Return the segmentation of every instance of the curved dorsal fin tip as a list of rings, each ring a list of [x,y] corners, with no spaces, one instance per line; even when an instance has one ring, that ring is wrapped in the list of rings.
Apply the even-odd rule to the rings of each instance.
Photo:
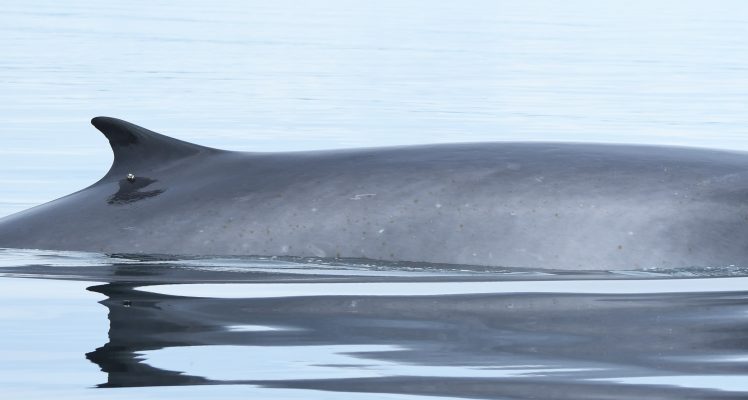
[[[92,125],[102,132],[109,141],[114,153],[114,161],[113,170],[130,165],[138,165],[143,166],[160,164],[202,152],[213,150],[208,148],[165,136],[120,119],[100,116],[91,120]]]
[[[91,124],[104,134],[110,142],[112,146],[126,146],[138,143],[138,133],[142,133],[142,131],[150,132],[143,128],[122,120],[114,118],[100,116],[92,119]]]

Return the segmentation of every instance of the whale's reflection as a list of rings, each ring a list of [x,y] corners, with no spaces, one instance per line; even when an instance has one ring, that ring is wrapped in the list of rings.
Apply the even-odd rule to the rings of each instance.
[[[474,398],[541,398],[570,399],[591,398],[638,399],[745,398],[748,364],[748,292],[625,294],[541,293],[461,294],[423,296],[319,295],[279,297],[218,298],[169,295],[152,292],[140,282],[117,281],[88,288],[108,297],[101,303],[109,309],[109,342],[86,355],[108,375],[101,387],[234,384],[349,392],[389,393]],[[253,283],[246,283],[246,291],[251,294]]]

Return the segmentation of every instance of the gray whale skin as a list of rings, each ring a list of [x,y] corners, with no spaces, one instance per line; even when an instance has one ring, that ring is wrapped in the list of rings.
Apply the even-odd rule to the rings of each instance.
[[[748,263],[748,153],[658,146],[563,143],[475,143],[276,153],[231,152],[204,147],[170,138],[118,119],[97,116],[91,123],[109,139],[115,157],[112,167],[102,179],[86,189],[0,220],[0,247],[87,251],[130,254],[299,256],[478,265],[521,268],[603,269],[669,268],[744,265]]]

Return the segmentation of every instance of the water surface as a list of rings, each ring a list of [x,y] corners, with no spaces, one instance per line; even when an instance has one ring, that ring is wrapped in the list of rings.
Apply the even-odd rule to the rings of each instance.
[[[184,140],[231,150],[275,151],[430,143],[524,140],[646,143],[748,150],[748,66],[748,6],[742,1],[440,1],[205,1],[104,3],[8,0],[0,16],[0,217],[86,187],[104,175],[113,158],[104,137],[87,123],[95,115],[119,117]],[[413,398],[564,399],[743,399],[748,397],[748,295],[746,266],[611,272],[496,269],[470,266],[288,258],[192,258],[35,251],[5,249],[0,251],[0,388],[3,398],[140,398],[409,399]]]
[[[4,336],[0,352],[9,363],[3,363],[0,383],[9,394],[42,396],[51,392],[88,396],[95,387],[97,398],[142,393],[155,398],[181,397],[180,386],[221,387],[215,392],[190,392],[231,397],[245,393],[274,398],[290,397],[335,398],[338,394],[367,398],[425,396],[473,398],[537,398],[551,392],[554,399],[603,398],[744,398],[748,391],[746,331],[748,327],[748,277],[733,268],[605,272],[494,270],[478,267],[315,259],[239,258],[186,258],[0,249],[0,306]]]

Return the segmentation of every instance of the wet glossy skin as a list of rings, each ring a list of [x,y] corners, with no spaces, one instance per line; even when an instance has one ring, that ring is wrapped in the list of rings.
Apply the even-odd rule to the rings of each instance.
[[[616,269],[744,264],[748,262],[748,154],[713,150],[623,145],[535,143],[480,143],[288,153],[238,153],[205,148],[165,137],[117,119],[99,118],[93,123],[108,136],[116,154],[111,172],[93,186],[63,198],[0,220],[0,247],[10,247],[136,253],[224,255],[277,255],[356,258],[497,266],[581,269]],[[131,182],[126,179],[129,172],[137,177]]]

